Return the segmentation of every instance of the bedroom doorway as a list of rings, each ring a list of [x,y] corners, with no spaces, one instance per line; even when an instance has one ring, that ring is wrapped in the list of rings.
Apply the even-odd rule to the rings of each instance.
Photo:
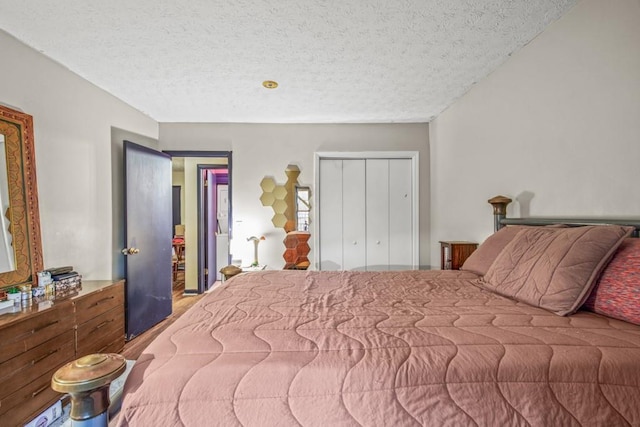
[[[198,226],[198,293],[202,293],[211,288],[216,281],[220,279],[219,269],[230,263],[229,248],[229,210],[228,195],[229,173],[226,165],[197,164],[198,206],[197,210],[198,214],[197,222]]]
[[[173,229],[181,229],[184,248],[182,263],[178,272],[179,279],[184,281],[184,294],[204,293],[215,281],[218,259],[229,257],[228,243],[232,232],[232,206],[231,199],[232,155],[231,151],[167,151],[165,153],[172,157],[172,186],[181,186],[180,197],[181,223]],[[226,218],[218,219],[216,208],[209,206],[215,201],[217,207],[217,196],[203,190],[207,169],[217,176],[210,176],[217,184],[226,185],[228,213]],[[223,230],[228,232],[226,236],[219,236]],[[221,175],[218,183],[218,174],[226,173],[224,179]],[[223,221],[225,224],[217,224],[216,221]],[[208,208],[207,212],[203,210],[204,205]],[[220,246],[226,240],[227,244]]]

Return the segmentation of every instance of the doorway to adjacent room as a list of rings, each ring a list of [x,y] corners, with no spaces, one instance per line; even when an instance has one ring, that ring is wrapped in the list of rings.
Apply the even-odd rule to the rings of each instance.
[[[174,224],[174,248],[176,241],[183,246],[183,253],[175,275],[184,281],[184,294],[203,293],[216,282],[218,270],[229,263],[229,241],[232,232],[231,175],[231,152],[205,151],[164,151],[172,157],[172,187],[179,187],[179,208],[173,209],[180,211],[180,224]],[[174,190],[174,194],[178,194],[178,190]],[[176,234],[176,230],[183,234]]]
[[[212,287],[216,280],[221,280],[219,269],[230,264],[229,247],[229,175],[227,165],[197,164],[198,190],[197,210],[198,238],[198,271],[202,273],[198,275],[198,293],[202,293]]]

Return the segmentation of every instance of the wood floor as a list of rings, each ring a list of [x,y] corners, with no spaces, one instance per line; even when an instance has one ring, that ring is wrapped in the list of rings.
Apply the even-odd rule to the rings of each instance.
[[[184,271],[179,271],[176,279],[173,284],[173,306],[172,314],[164,320],[130,341],[125,343],[124,349],[121,353],[127,360],[136,360],[142,352],[154,338],[162,332],[186,311],[198,301],[202,298],[204,294],[184,296]]]

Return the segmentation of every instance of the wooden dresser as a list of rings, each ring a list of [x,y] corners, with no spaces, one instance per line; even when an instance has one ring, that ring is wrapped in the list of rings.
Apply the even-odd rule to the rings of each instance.
[[[84,295],[73,298],[75,308],[75,342],[76,358],[95,353],[119,353],[124,347],[124,281],[115,282],[112,286],[103,287],[98,286],[93,290]],[[83,292],[88,286],[83,285]]]
[[[62,396],[50,388],[51,377],[60,366],[78,357],[95,352],[120,352],[124,345],[124,281],[86,281],[79,292],[72,296],[47,300],[33,299],[30,304],[17,308],[12,312],[0,315],[0,425],[23,425]]]

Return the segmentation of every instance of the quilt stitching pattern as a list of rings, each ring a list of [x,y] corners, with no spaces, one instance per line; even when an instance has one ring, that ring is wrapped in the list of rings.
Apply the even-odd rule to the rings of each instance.
[[[119,425],[290,425],[640,425],[640,327],[584,311],[566,318],[479,289],[475,274],[457,271],[338,273],[262,271],[235,277],[207,296],[160,335],[141,356],[127,381]]]

